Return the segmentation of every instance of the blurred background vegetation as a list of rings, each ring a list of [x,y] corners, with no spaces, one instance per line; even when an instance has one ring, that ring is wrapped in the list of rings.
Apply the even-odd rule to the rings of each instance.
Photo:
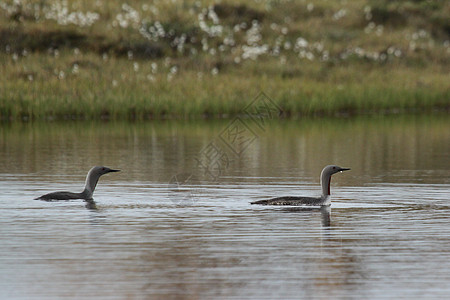
[[[241,1],[235,0],[197,1],[187,0],[157,1],[55,0],[43,1],[12,0],[0,2],[0,118],[4,120],[67,119],[122,119],[225,117],[238,114],[261,90],[277,102],[287,115],[326,115],[450,111],[450,62],[450,1],[407,0],[347,0],[325,1],[263,0]]]

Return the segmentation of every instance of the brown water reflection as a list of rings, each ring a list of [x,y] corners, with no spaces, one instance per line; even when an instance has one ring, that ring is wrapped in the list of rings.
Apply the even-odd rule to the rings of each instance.
[[[140,123],[74,123],[3,124],[0,128],[0,152],[6,159],[0,160],[0,173],[23,174],[37,173],[44,174],[73,174],[81,179],[91,166],[100,164],[117,167],[125,171],[122,181],[142,181],[167,182],[174,175],[181,172],[193,172],[198,164],[195,159],[199,152],[214,140],[227,154],[231,164],[223,170],[222,176],[265,177],[317,177],[323,166],[332,163],[352,167],[352,176],[341,176],[338,181],[352,186],[355,178],[358,184],[375,181],[392,182],[425,182],[449,183],[448,178],[440,178],[448,172],[450,141],[448,116],[400,116],[354,119],[288,120],[267,124],[264,131],[254,129],[258,137],[239,155],[234,154],[217,138],[221,131],[226,128],[230,121],[186,122],[171,121]]]

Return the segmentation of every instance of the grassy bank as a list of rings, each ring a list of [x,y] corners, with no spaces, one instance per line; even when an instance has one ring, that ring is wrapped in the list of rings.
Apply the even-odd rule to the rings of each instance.
[[[450,109],[449,68],[450,43],[449,4],[445,1],[328,1],[186,1],[134,1],[129,4],[104,1],[56,1],[41,2],[23,1],[0,1],[0,119],[102,119],[125,119],[220,117],[238,114],[262,90],[289,115],[323,115],[446,110]]]

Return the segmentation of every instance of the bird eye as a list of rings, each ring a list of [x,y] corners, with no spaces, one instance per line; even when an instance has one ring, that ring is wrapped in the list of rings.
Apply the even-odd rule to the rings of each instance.
[[[333,169],[336,169],[336,167],[333,167]]]

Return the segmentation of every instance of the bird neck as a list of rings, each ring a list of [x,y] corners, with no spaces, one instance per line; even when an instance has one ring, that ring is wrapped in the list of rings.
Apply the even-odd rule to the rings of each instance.
[[[327,206],[331,204],[331,199],[330,195],[322,195],[321,198],[321,205],[323,206]]]
[[[321,180],[320,178],[322,190],[322,198],[329,198],[330,194],[330,193],[331,175],[327,174],[321,174]]]
[[[86,198],[87,199],[91,199],[97,184],[100,177],[90,171],[87,176],[86,179],[85,188],[83,192],[82,192]]]

